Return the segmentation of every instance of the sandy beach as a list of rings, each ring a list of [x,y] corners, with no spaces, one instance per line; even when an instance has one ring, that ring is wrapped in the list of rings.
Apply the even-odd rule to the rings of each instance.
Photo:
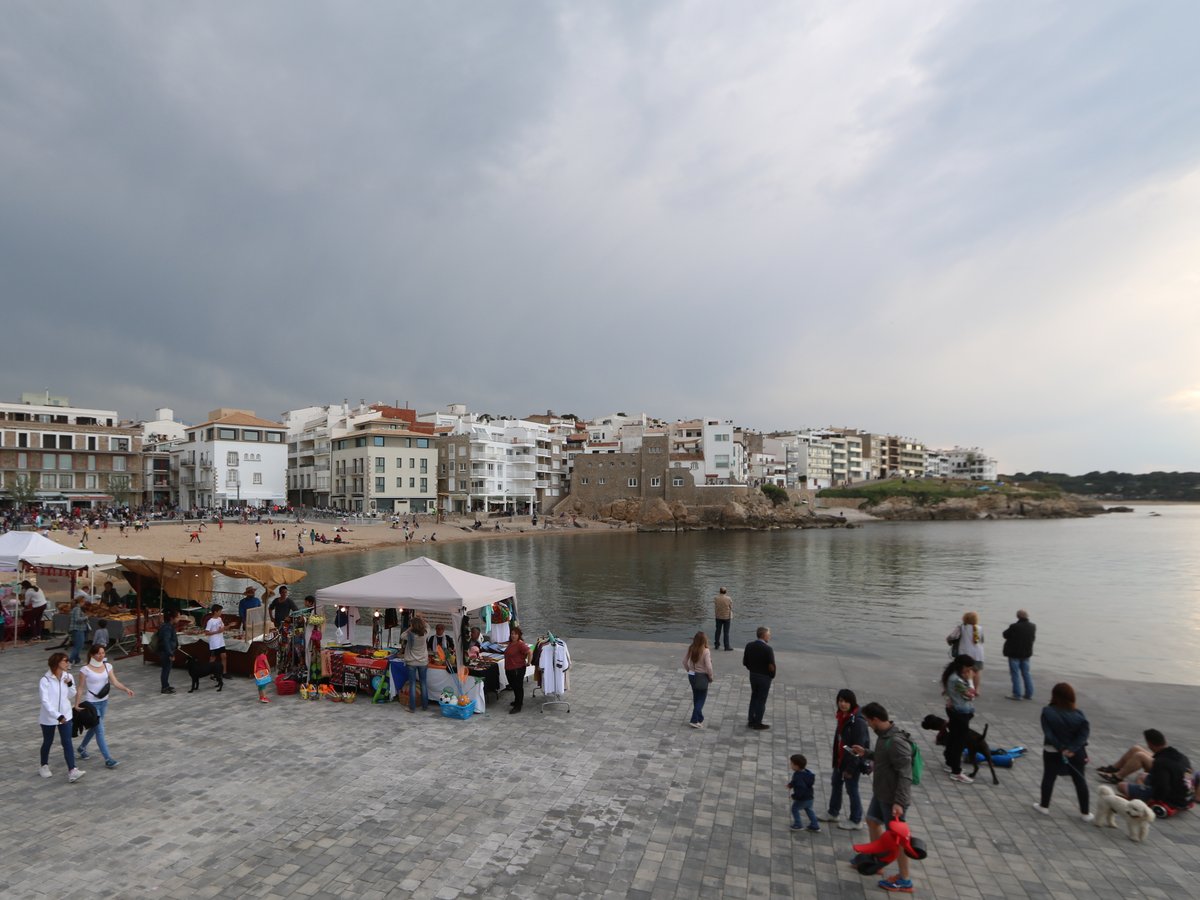
[[[303,567],[298,558],[297,538],[302,536],[304,556],[352,552],[403,545],[406,537],[403,528],[392,528],[385,520],[349,521],[341,535],[346,544],[311,542],[310,529],[333,540],[341,519],[315,519],[302,522],[278,520],[244,524],[227,521],[221,526],[206,522],[202,531],[197,522],[156,522],[139,532],[127,527],[124,537],[115,525],[88,533],[87,549],[99,553],[173,560],[223,560],[256,561],[290,560],[292,565]],[[562,538],[632,530],[598,522],[581,520],[576,528],[569,519],[554,519],[548,527],[541,517],[535,529],[528,516],[501,520],[499,531],[494,519],[478,530],[472,529],[473,516],[451,516],[439,525],[423,517],[414,532],[412,543],[430,542],[436,534],[436,543],[506,539],[517,536]],[[81,532],[51,531],[48,537],[66,547],[79,548]],[[275,529],[283,529],[287,536],[281,540],[274,536]],[[256,550],[255,533],[261,536],[261,548]],[[199,542],[191,538],[199,530]]]

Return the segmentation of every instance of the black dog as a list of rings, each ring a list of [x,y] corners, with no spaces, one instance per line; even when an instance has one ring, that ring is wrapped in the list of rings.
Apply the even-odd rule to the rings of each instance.
[[[980,766],[977,755],[981,753],[992,775],[993,784],[1000,784],[991,758],[991,752],[986,740],[989,725],[985,725],[981,733],[969,728],[966,748],[974,767],[969,776],[973,778],[978,774]],[[941,746],[945,746],[947,742],[948,724],[947,720],[931,714],[924,717],[921,724],[923,729],[937,732],[935,744]]]
[[[201,662],[196,659],[189,657],[186,668],[191,680],[190,693],[198,690],[200,685],[200,679],[206,676],[212,676],[217,682],[217,693],[223,689],[223,677],[222,666],[220,662]]]

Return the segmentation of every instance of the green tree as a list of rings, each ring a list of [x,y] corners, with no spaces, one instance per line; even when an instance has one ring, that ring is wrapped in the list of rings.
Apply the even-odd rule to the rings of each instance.
[[[29,475],[21,475],[14,478],[8,490],[9,497],[15,508],[24,509],[37,500],[37,490],[33,478]]]
[[[131,475],[115,473],[109,475],[108,480],[109,491],[113,496],[116,506],[128,506],[133,495]]]

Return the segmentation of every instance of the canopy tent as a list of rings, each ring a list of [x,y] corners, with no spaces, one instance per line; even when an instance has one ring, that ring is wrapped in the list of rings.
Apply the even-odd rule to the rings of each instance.
[[[469,613],[499,601],[516,598],[516,583],[479,575],[452,567],[425,557],[420,557],[407,562],[357,579],[320,589],[315,594],[319,604],[377,609],[404,608],[449,614],[454,622],[453,634],[458,635],[463,617]]]
[[[217,573],[236,578],[245,578],[261,584],[267,592],[274,592],[277,587],[298,582],[306,576],[306,571],[267,564],[234,561],[206,562],[195,560],[154,560],[137,557],[120,557],[117,562],[126,570],[140,577],[155,580],[170,597],[189,600],[207,606],[213,594],[213,574]]]
[[[116,562],[116,556],[68,548],[35,532],[14,532],[0,535],[0,570],[17,571],[23,562],[35,567],[76,570],[97,566],[109,566]]]
[[[0,571],[31,571],[37,574],[70,579],[70,595],[74,597],[77,576],[85,570],[110,566],[116,562],[117,557],[88,551],[68,548],[35,532],[23,532],[11,531],[0,536]],[[13,642],[16,643],[20,620],[17,614],[14,618]]]
[[[452,567],[425,557],[419,557],[408,562],[350,581],[320,589],[315,593],[319,603],[375,608],[415,608],[425,611],[464,614],[515,596],[515,583],[479,575]]]

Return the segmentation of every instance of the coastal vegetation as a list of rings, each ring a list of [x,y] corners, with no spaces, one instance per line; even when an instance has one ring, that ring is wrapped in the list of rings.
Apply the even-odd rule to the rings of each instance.
[[[1164,500],[1200,502],[1200,472],[1154,472],[1143,474],[1093,471],[1083,475],[1075,476],[1058,473],[1036,471],[1029,473],[1018,473],[1010,478],[1018,482],[1033,481],[1056,486],[1067,492],[1114,500]],[[1009,476],[1004,476],[1003,480],[1009,480]]]
[[[761,487],[762,493],[776,506],[784,505],[790,501],[789,495],[786,489],[772,483],[764,483]]]

